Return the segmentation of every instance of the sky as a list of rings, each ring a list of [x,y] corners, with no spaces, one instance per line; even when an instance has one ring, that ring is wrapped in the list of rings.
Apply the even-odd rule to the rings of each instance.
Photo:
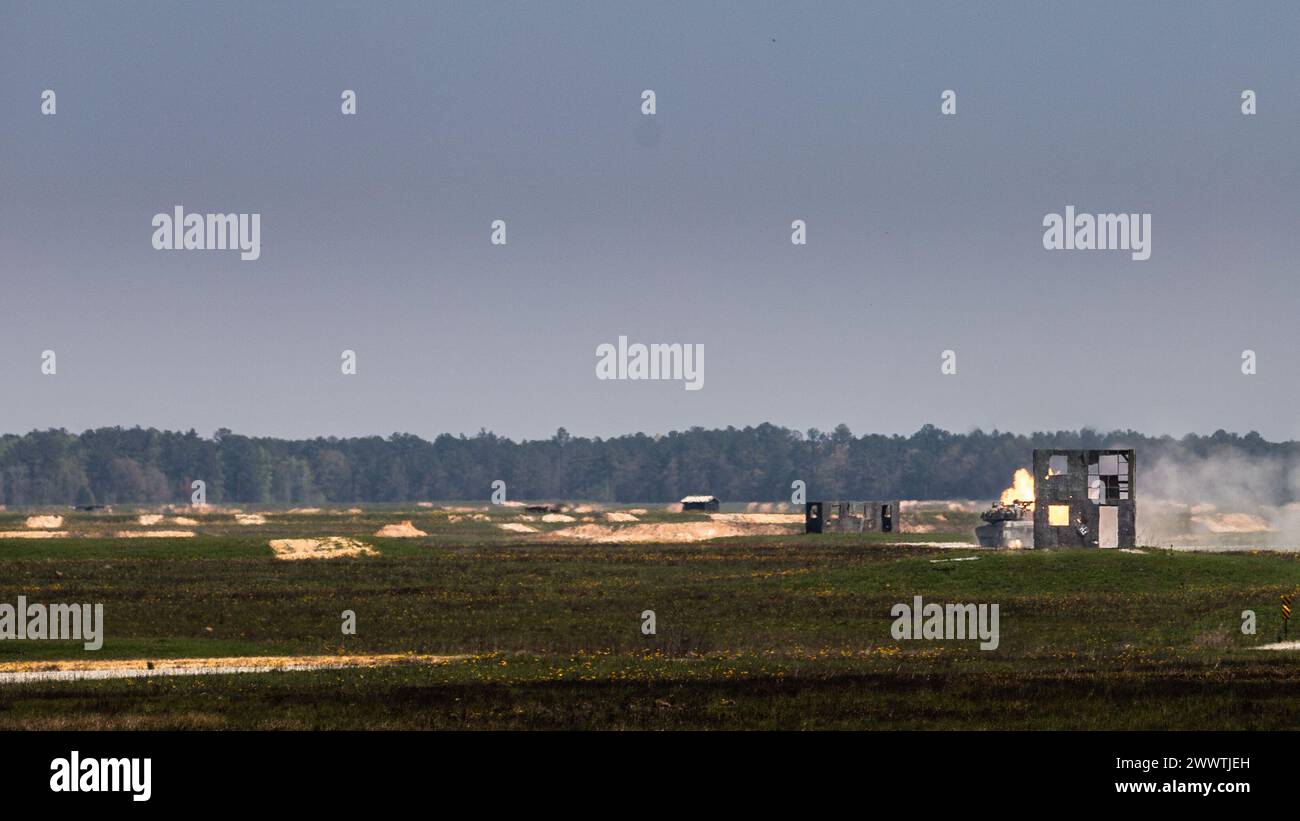
[[[516,439],[550,437],[559,426],[588,437],[761,423],[906,435],[928,422],[952,430],[1131,429],[1151,434],[1256,430],[1270,439],[1300,438],[1300,280],[1300,151],[1300,7],[1293,3],[355,3],[0,3],[0,432],[116,425],[292,437],[470,433],[485,428]],[[180,205],[188,212],[261,214],[261,258],[244,262],[237,252],[155,250],[152,219]],[[1043,217],[1071,206],[1085,213],[1151,213],[1152,255],[1043,249]],[[598,380],[597,347],[619,339],[704,346],[704,387],[688,392],[681,381]],[[489,242],[494,219],[507,222],[507,244]],[[1257,92],[1257,114],[1242,115],[1242,90]],[[357,114],[341,113],[342,90],[357,92]],[[807,222],[807,244],[791,244],[793,220]],[[341,373],[341,351],[356,351],[357,373]],[[941,93],[956,92],[956,115],[941,114]],[[56,114],[41,114],[43,90],[56,91]],[[57,374],[41,373],[43,351],[56,352]],[[1256,352],[1257,373],[1241,373],[1245,349]],[[956,374],[940,372],[944,350],[956,353]],[[655,91],[656,113],[642,114],[644,89]]]

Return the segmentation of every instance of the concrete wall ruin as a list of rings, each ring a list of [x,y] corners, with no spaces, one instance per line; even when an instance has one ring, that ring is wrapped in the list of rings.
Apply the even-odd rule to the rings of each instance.
[[[1033,454],[1035,483],[1034,548],[1071,547],[1134,547],[1136,542],[1135,455],[1134,450],[1087,450],[1035,449]]]
[[[844,533],[879,532],[900,532],[899,500],[894,500],[859,502],[842,501],[832,502],[813,501],[805,504],[805,533],[837,532]]]

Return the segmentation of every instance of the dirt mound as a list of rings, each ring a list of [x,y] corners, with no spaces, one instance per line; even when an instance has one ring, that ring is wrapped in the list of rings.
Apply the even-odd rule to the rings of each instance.
[[[782,535],[794,532],[790,526],[777,524],[731,523],[709,521],[653,524],[640,524],[617,527],[595,524],[585,524],[552,532],[546,538],[571,539],[604,543],[688,543],[728,537],[764,535]]]
[[[1254,650],[1271,651],[1283,651],[1300,650],[1300,641],[1284,641],[1260,645],[1250,648]]]
[[[761,512],[759,513],[709,513],[710,517],[713,521],[724,522],[770,524],[786,524],[803,523],[805,518],[803,514]]]
[[[397,524],[391,524],[383,526],[375,535],[378,537],[393,538],[415,538],[427,536],[427,533],[416,528],[410,520],[405,520]]]
[[[167,505],[163,510],[169,513],[186,513],[192,515],[209,515],[216,512],[215,507],[207,503],[202,504],[174,505]]]
[[[287,539],[271,540],[269,544],[277,559],[290,560],[355,556],[376,556],[380,553],[370,546],[352,538],[335,536],[321,538]]]
[[[236,513],[235,518],[236,522],[241,525],[261,525],[266,524],[267,520],[262,514],[240,514]]]
[[[609,521],[618,522],[635,522],[639,521],[638,517],[630,513],[620,512],[615,511],[604,514]]]
[[[172,522],[177,525],[192,526],[199,524],[198,520],[185,517],[173,517]]]
[[[27,518],[25,523],[26,527],[36,529],[40,528],[49,529],[57,529],[63,525],[63,516],[47,515],[36,515]]]
[[[914,513],[919,512],[931,512],[966,513],[981,512],[988,507],[988,501],[962,500],[913,500],[905,499],[899,501],[900,512]]]
[[[1199,515],[1193,515],[1190,520],[1193,525],[1213,533],[1250,533],[1265,532],[1270,530],[1268,523],[1261,517],[1253,514],[1241,513],[1206,513]]]
[[[541,517],[541,521],[550,523],[571,522],[576,521],[575,517],[566,514],[558,513],[547,513]]]
[[[124,539],[145,538],[191,538],[196,535],[194,531],[182,530],[133,531],[117,531],[116,538]]]
[[[454,662],[467,657],[403,654],[349,656],[263,656],[151,659],[93,660],[63,660],[28,662],[0,662],[0,683],[73,680],[275,672],[282,671],[342,669],[417,664],[440,664]]]
[[[138,522],[140,525],[149,526],[155,525],[162,521],[164,517],[160,514],[140,514],[138,517]]]
[[[0,539],[40,539],[63,538],[68,536],[68,531],[34,530],[27,531],[0,531]]]
[[[323,513],[321,508],[303,507],[305,508],[293,508],[286,511],[288,514],[305,515],[314,515]]]
[[[533,533],[538,532],[536,527],[520,523],[506,523],[504,524],[499,524],[498,527],[503,530],[521,533]]]

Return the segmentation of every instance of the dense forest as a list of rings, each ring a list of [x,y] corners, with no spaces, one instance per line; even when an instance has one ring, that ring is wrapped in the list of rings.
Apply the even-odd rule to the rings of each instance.
[[[843,424],[830,432],[798,431],[765,424],[756,427],[690,430],[659,436],[636,434],[607,439],[572,437],[562,428],[550,439],[517,442],[483,431],[473,437],[442,435],[431,441],[407,434],[367,438],[290,440],[241,436],[223,428],[212,436],[147,429],[100,428],[77,434],[55,429],[0,437],[0,504],[11,505],[189,502],[191,481],[204,480],[209,502],[292,504],[489,499],[493,480],[505,480],[509,499],[664,502],[692,493],[712,493],[726,501],[787,500],[794,479],[806,481],[809,498],[995,498],[1017,468],[1029,464],[1033,447],[1136,447],[1141,465],[1163,455],[1205,456],[1228,447],[1245,455],[1294,458],[1300,442],[1269,443],[1254,432],[1243,436],[1220,431],[1210,436],[1150,437],[1130,431],[1100,433],[1089,430],[1021,435],[994,431],[954,434],[927,424],[911,436],[855,435]]]

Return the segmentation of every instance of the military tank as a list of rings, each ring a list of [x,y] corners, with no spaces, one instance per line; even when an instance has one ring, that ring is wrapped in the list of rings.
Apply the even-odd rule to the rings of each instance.
[[[977,527],[975,531],[978,543],[983,547],[1002,548],[1030,548],[1034,547],[1032,501],[1015,501],[1009,504],[995,503],[979,517],[987,524]]]

